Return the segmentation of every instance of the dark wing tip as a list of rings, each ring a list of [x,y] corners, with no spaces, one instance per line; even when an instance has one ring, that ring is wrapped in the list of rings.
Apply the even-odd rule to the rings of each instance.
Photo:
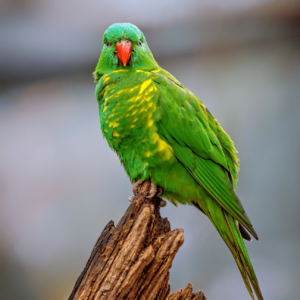
[[[251,236],[245,228],[239,223],[239,230],[241,234],[241,235],[243,238],[244,239],[248,241],[252,241],[252,240]]]
[[[250,234],[246,228],[242,225],[239,222],[239,230],[243,238],[244,239],[248,241],[252,241],[251,235]],[[251,230],[252,229],[254,234],[251,233],[256,240],[260,240],[259,239],[255,231],[252,226]]]
[[[251,227],[252,231],[252,233],[251,233],[253,237],[257,240],[259,240],[258,236],[256,232],[253,227]]]

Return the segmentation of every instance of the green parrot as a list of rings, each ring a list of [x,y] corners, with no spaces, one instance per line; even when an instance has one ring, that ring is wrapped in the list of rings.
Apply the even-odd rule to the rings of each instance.
[[[157,64],[147,44],[144,34],[135,26],[129,23],[118,23],[110,26],[104,33],[102,52],[93,75],[96,83],[96,95],[99,107],[101,130],[110,147],[116,152],[132,183],[134,194],[143,181],[151,180],[151,197],[159,191],[163,198],[167,199],[174,204],[188,204],[193,205],[208,217],[232,253],[245,284],[253,300],[254,298],[252,287],[259,300],[263,298],[254,270],[246,249],[243,239],[251,240],[250,233],[256,240],[258,237],[235,191],[239,166],[236,150],[233,142],[202,102],[173,76]],[[163,188],[157,191],[157,187]]]

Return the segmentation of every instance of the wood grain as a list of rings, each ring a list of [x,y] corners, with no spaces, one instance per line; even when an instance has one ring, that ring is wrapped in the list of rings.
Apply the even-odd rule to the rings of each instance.
[[[170,294],[170,286],[168,282],[170,275],[169,271],[176,254],[184,241],[184,233],[182,229],[176,229],[172,231],[168,220],[160,216],[160,205],[165,203],[159,198],[149,199],[145,197],[149,194],[150,181],[145,181],[141,187],[137,196],[132,197],[132,202],[116,227],[111,220],[105,227],[93,249],[90,257],[84,269],[77,280],[68,300],[98,300],[115,299],[166,300],[206,300],[203,292],[192,293],[192,285],[190,284],[183,290]]]

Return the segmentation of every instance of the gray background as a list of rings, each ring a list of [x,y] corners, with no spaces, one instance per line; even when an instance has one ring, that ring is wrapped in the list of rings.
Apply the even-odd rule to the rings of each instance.
[[[131,195],[131,186],[116,155],[111,151],[102,137],[99,125],[98,108],[94,93],[95,85],[91,76],[100,54],[102,33],[113,22],[131,21],[142,29],[157,61],[202,100],[235,142],[241,161],[238,193],[261,239],[246,244],[266,300],[299,300],[300,289],[299,200],[300,108],[299,1],[215,0],[133,1],[15,0],[0,0],[0,300],[49,300],[66,299],[85,264],[98,236],[109,220],[119,221],[129,203],[126,196]],[[191,282],[196,290],[203,289],[209,300],[228,299],[250,299],[231,254],[206,217],[191,207],[175,207],[169,204],[160,211],[170,220],[172,228],[184,228],[186,239],[173,264],[170,281],[173,292]]]

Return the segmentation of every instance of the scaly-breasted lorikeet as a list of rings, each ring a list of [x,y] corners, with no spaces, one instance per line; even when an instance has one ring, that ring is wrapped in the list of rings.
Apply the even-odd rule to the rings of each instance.
[[[112,24],[104,33],[102,52],[94,73],[102,133],[111,148],[116,152],[132,183],[140,182],[149,179],[155,185],[163,188],[162,196],[175,204],[191,204],[203,212],[211,221],[231,251],[250,295],[254,299],[252,287],[259,299],[263,299],[258,282],[242,238],[251,240],[250,233],[255,239],[259,239],[234,189],[239,168],[237,152],[231,139],[201,101],[169,73],[160,67],[154,59],[143,34],[136,26],[128,23]]]

